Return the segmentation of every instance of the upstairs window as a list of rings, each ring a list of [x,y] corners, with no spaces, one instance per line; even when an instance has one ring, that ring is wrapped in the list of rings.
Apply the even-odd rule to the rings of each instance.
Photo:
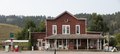
[[[57,25],[52,25],[52,34],[57,34]]]
[[[76,28],[76,29],[75,32],[76,30],[76,34],[80,34],[80,25],[76,25],[75,29]]]
[[[62,25],[62,34],[70,34],[70,25]]]

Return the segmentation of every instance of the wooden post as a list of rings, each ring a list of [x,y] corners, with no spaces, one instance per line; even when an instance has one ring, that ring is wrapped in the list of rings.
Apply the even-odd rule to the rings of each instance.
[[[89,48],[89,42],[87,38],[87,51]]]
[[[38,40],[37,45],[39,51],[39,46],[40,48],[39,43],[39,42]]]
[[[63,40],[62,38],[62,49],[64,49],[63,46],[64,48]]]
[[[101,39],[100,42],[100,51],[102,48]]]
[[[42,44],[42,39],[40,39],[41,45],[41,49],[43,47]]]
[[[67,38],[66,41],[66,49],[68,50]]]
[[[76,39],[76,45],[78,51],[78,39]]]
[[[97,39],[97,50],[99,50],[99,39]]]
[[[39,48],[39,40],[37,43],[37,44]]]
[[[105,37],[104,40],[102,41],[104,41],[103,45],[103,49],[105,49]]]
[[[57,38],[54,43],[54,46],[56,50],[57,48]]]

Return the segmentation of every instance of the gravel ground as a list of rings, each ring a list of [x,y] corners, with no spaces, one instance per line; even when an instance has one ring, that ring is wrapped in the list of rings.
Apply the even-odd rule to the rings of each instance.
[[[120,52],[96,52],[84,51],[57,51],[56,54],[120,54]],[[54,51],[28,51],[16,52],[10,52],[0,51],[0,54],[54,54]]]

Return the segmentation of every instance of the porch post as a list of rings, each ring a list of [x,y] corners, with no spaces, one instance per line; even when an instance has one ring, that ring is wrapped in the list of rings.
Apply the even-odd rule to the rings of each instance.
[[[103,45],[104,43],[105,45],[105,38],[104,38],[103,42],[104,41]]]
[[[63,38],[62,40],[62,50],[64,46],[63,42]]]
[[[37,45],[39,48],[39,42],[38,40]]]
[[[99,39],[97,39],[97,50],[99,50]]]
[[[40,45],[38,44],[40,44],[39,41],[37,43],[38,49]]]
[[[55,39],[54,46],[55,49],[57,49],[57,39]]]
[[[89,48],[89,42],[87,38],[87,51]]]
[[[66,40],[66,47],[64,47],[68,50],[67,38]]]
[[[50,40],[48,38],[47,43],[49,44],[49,48],[51,48]]]
[[[42,44],[42,39],[40,39],[41,45],[41,49],[43,47]]]
[[[76,47],[78,51],[78,39],[76,39]]]
[[[102,48],[101,39],[100,42],[100,51]]]
[[[103,49],[105,49],[105,37],[103,41],[104,42],[103,45]]]

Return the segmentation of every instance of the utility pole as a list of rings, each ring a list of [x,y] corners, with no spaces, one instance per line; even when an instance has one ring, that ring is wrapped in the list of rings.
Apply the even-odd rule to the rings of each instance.
[[[33,49],[31,41],[31,28],[28,29],[29,35],[29,40],[28,38],[29,42],[29,45],[30,49],[34,50]]]
[[[31,38],[31,28],[28,29],[29,35],[29,41]]]

